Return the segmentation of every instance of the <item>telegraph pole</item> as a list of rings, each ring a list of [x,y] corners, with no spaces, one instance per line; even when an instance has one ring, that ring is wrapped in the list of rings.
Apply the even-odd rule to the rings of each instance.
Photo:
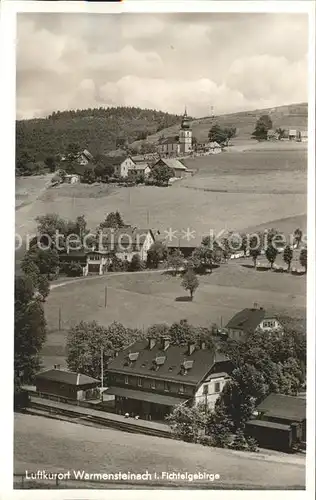
[[[107,288],[105,285],[104,296],[104,306],[106,309],[107,305]]]
[[[61,330],[61,307],[59,307],[58,322],[58,328],[60,332]]]
[[[103,359],[103,355],[104,351],[102,346],[101,349],[101,387],[103,390],[103,386],[104,372]]]

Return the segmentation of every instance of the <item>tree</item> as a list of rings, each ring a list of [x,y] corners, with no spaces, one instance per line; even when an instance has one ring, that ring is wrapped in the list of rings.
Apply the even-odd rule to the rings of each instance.
[[[42,301],[45,302],[45,301],[49,294],[50,290],[50,286],[48,278],[44,275],[40,275],[38,278],[37,289]]]
[[[293,257],[293,252],[292,248],[288,245],[287,245],[284,250],[283,257],[284,262],[288,265],[288,272],[290,272],[291,264]]]
[[[24,274],[28,277],[29,277],[32,283],[34,288],[37,288],[40,274],[40,271],[38,267],[32,259],[33,258],[28,258],[28,256],[24,257],[21,263],[21,268]]]
[[[159,186],[164,186],[168,185],[169,181],[169,180],[174,174],[172,169],[168,166],[164,164],[160,164],[156,165],[152,168],[150,173],[150,177],[154,182],[156,184]]]
[[[192,254],[190,260],[191,265],[192,264],[193,268],[197,270],[197,272],[204,272],[208,269],[212,272],[213,263],[214,257],[214,253],[210,247],[206,245],[202,244],[194,250]]]
[[[67,221],[61,218],[58,214],[52,213],[48,213],[48,214],[41,216],[36,217],[37,226],[37,230],[40,235],[47,235],[51,237],[51,238],[55,236],[56,232],[65,235],[67,231]]]
[[[172,269],[175,275],[177,275],[180,269],[180,268],[184,266],[184,257],[180,249],[177,249],[168,255],[167,262],[168,268]]]
[[[144,264],[140,258],[139,254],[134,254],[131,260],[129,267],[129,271],[140,271],[144,269]]]
[[[280,139],[284,138],[285,134],[285,129],[283,129],[280,127],[276,129],[276,133],[278,134],[278,140],[282,140]]]
[[[308,262],[307,253],[307,248],[303,248],[300,253],[299,260],[300,260],[300,264],[304,267],[305,271],[306,274],[307,270],[307,260]]]
[[[256,124],[255,129],[252,135],[252,136],[260,141],[261,140],[267,140],[267,136],[268,130],[272,128],[272,121],[269,115],[263,115],[257,120]]]
[[[216,142],[221,145],[227,142],[227,135],[226,131],[219,126],[219,124],[214,124],[211,128],[208,134],[209,140],[212,142]]]
[[[176,438],[184,441],[196,443],[201,435],[204,431],[207,418],[207,411],[203,405],[186,406],[185,404],[180,404],[175,407],[171,413],[171,414],[166,417],[166,421],[171,428],[173,433]]]
[[[56,158],[52,156],[48,156],[45,160],[44,162],[47,167],[51,173],[55,172],[57,165]]]
[[[233,425],[230,419],[225,410],[223,404],[216,402],[215,407],[213,412],[208,413],[205,426],[206,434],[212,438],[211,442],[213,446],[224,448],[228,446]]]
[[[96,176],[94,170],[93,170],[90,168],[86,168],[84,171],[83,176],[82,174],[81,182],[89,184],[93,184],[96,180]]]
[[[45,250],[37,247],[32,247],[26,254],[23,261],[27,261],[22,264],[24,267],[28,265],[26,262],[29,261],[33,262],[39,270],[40,274],[44,274],[49,278],[57,272],[59,264],[59,257],[57,251],[49,248]]]
[[[193,300],[193,297],[195,292],[199,285],[199,282],[197,277],[193,270],[189,269],[185,274],[182,281],[182,286],[184,289],[189,291],[191,300]]]
[[[40,368],[40,359],[39,354],[46,337],[46,325],[42,303],[36,298],[34,287],[30,278],[26,276],[20,276],[15,279],[15,306],[14,329],[14,378],[16,386],[32,382],[34,375]]]
[[[110,212],[106,217],[104,221],[99,225],[99,229],[110,228],[116,229],[121,228],[126,226],[126,225],[123,220],[121,214],[117,211],[115,212]]]
[[[231,139],[235,137],[237,132],[237,131],[236,127],[229,127],[224,129],[224,132],[226,136],[226,146],[228,146]]]
[[[278,252],[274,245],[269,245],[266,250],[265,253],[265,255],[271,266],[271,270],[278,254]]]
[[[261,246],[258,242],[257,238],[253,237],[250,241],[249,248],[249,254],[252,258],[254,263],[255,270],[257,266],[257,260],[261,253]]]
[[[90,322],[81,322],[70,329],[67,338],[67,364],[69,369],[76,372],[81,372],[96,378],[100,378],[101,372],[101,348],[103,347],[105,365],[115,354],[115,352],[122,350],[135,341],[141,339],[143,336],[141,331],[124,327],[122,324],[115,322],[106,327],[99,325],[96,321]]]
[[[294,240],[297,246],[298,247],[299,247],[302,239],[303,234],[301,229],[299,228],[297,228],[294,232]]]

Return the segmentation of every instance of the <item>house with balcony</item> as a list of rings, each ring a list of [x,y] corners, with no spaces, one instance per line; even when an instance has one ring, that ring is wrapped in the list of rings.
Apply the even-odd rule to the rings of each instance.
[[[168,336],[157,339],[151,338],[139,341],[118,353],[108,365],[107,370],[108,383],[109,387],[107,393],[115,396],[115,408],[118,413],[123,414],[138,415],[142,418],[157,420],[163,420],[172,410],[176,405],[194,405],[202,403],[213,409],[217,399],[228,380],[233,367],[229,359],[215,348],[209,346],[204,340],[198,343],[190,342],[185,345],[172,345]]]
[[[246,308],[234,315],[230,320],[225,327],[225,331],[227,332],[227,336],[231,339],[239,341],[246,341],[249,334],[253,333],[260,330],[268,335],[275,334],[283,334],[283,326],[276,317],[275,314],[265,310],[264,308],[260,307],[255,303],[253,308]]]

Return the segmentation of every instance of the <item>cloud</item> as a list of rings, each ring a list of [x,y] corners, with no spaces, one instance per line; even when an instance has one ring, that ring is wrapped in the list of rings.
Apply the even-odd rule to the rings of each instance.
[[[307,67],[308,33],[307,16],[296,14],[197,14],[141,14],[111,15],[63,14],[19,14],[18,19],[17,69],[17,114],[19,118],[46,115],[54,110],[113,105],[130,105],[162,109],[167,111],[181,113],[186,103],[192,116],[204,116],[210,113],[210,107],[214,105],[216,114],[266,106],[274,106],[307,100]]]

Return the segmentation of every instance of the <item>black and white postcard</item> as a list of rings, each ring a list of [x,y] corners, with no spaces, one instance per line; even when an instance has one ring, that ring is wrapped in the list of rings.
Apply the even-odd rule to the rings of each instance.
[[[34,490],[41,490],[45,498],[143,498],[167,496],[239,495],[250,489],[263,496],[277,489],[277,495],[311,499],[314,490],[315,308],[315,2],[191,2],[135,1],[109,2],[16,2],[2,1],[1,45],[3,58],[1,80],[3,208],[6,235],[2,239],[3,356],[2,361],[3,498],[34,498]]]

